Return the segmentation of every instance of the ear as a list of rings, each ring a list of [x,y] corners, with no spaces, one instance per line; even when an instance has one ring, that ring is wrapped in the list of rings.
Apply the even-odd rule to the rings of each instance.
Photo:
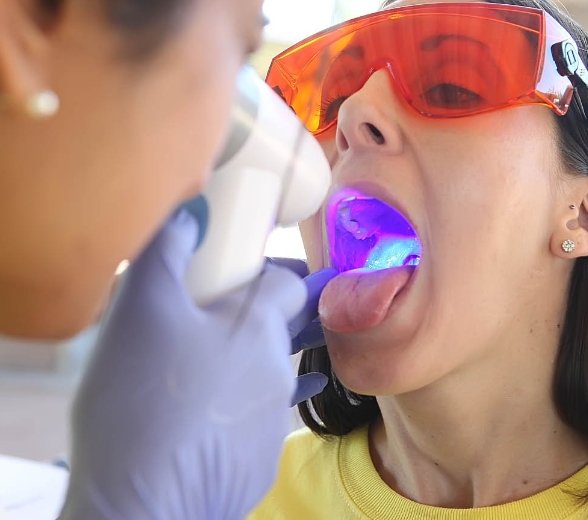
[[[552,253],[560,258],[571,259],[588,256],[588,186],[584,186],[585,189],[582,197],[571,197],[567,207],[561,209],[561,213],[551,238],[550,248]],[[581,179],[581,184],[586,185],[588,179]]]
[[[50,90],[47,77],[47,61],[50,47],[48,17],[37,0],[0,0],[0,104],[5,107],[22,111],[27,109],[27,102],[37,93]]]

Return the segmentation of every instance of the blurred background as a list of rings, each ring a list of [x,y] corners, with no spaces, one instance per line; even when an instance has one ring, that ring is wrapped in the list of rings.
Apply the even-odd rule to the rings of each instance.
[[[0,453],[44,461],[51,461],[66,454],[68,443],[68,411],[74,390],[97,330],[92,329],[69,341],[51,344],[0,340]],[[251,60],[260,74],[264,75],[271,58],[292,43],[326,27],[352,17],[376,10],[381,0],[265,0],[264,11],[270,22],[265,30],[263,45]],[[276,256],[305,257],[299,234],[295,228],[276,230],[268,242],[266,254]],[[588,28],[588,0],[559,0],[576,19]]]

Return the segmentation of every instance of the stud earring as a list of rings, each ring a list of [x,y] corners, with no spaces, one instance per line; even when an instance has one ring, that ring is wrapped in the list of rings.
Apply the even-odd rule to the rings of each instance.
[[[60,106],[60,102],[59,98],[55,92],[51,90],[42,90],[33,94],[26,100],[25,107],[25,111],[31,118],[38,119],[48,118],[54,116],[58,111]]]
[[[572,253],[575,249],[576,245],[574,241],[572,240],[567,239],[562,242],[561,247],[564,252],[568,253]]]
[[[570,210],[572,210],[576,209],[576,205],[572,204],[570,204],[569,207]]]

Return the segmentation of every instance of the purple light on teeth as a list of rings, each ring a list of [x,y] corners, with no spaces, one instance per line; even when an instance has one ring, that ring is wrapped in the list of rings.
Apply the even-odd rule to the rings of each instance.
[[[377,270],[408,265],[417,266],[420,262],[422,251],[420,240],[407,220],[397,210],[376,198],[366,196],[354,191],[346,190],[332,199],[327,210],[327,225],[331,265],[340,272],[361,268],[369,270]]]

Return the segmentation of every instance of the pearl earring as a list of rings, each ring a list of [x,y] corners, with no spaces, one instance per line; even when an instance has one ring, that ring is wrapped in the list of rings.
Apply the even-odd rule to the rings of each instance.
[[[35,119],[42,119],[52,117],[59,111],[60,103],[59,98],[55,92],[51,90],[42,90],[33,94],[26,100],[25,107],[26,114]]]
[[[572,240],[567,239],[562,242],[561,247],[564,252],[568,253],[572,253],[575,249],[576,245],[574,241]]]

